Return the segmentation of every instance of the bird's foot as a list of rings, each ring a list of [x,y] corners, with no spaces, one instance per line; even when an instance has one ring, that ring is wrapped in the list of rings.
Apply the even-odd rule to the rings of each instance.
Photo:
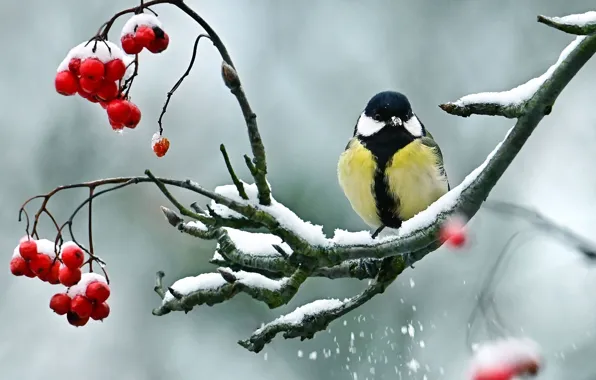
[[[372,259],[359,259],[358,264],[358,269],[365,272],[368,278],[375,278],[378,272],[378,270],[376,262],[378,260]]]
[[[408,267],[412,268],[410,269],[415,269],[414,264],[416,262],[413,257],[412,253],[408,253],[404,255],[405,262],[405,266]]]
[[[383,224],[382,226],[381,226],[375,230],[375,231],[371,236],[372,239],[374,239],[378,236],[380,232],[382,232],[385,227]]]

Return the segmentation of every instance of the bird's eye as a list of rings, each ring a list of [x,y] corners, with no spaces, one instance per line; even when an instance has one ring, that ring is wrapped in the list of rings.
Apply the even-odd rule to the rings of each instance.
[[[381,114],[378,113],[374,115],[373,119],[377,121],[381,121]]]

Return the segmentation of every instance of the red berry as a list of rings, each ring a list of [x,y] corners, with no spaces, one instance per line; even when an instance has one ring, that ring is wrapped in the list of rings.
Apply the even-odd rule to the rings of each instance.
[[[169,37],[167,33],[163,32],[163,37],[159,38],[159,37],[152,41],[147,48],[150,52],[155,54],[160,53],[167,49],[167,48],[169,44]]]
[[[60,262],[56,260],[53,264],[48,275],[47,280],[49,283],[55,285],[60,284],[59,276],[60,270],[59,272],[60,266]]]
[[[119,88],[117,84],[113,81],[106,81],[104,80],[101,85],[97,92],[96,97],[102,101],[109,101],[114,99],[118,96]]]
[[[80,295],[76,295],[71,301],[71,311],[75,313],[82,318],[89,318],[91,314],[93,306],[92,302],[84,296]]]
[[[81,63],[79,70],[80,74],[82,78],[84,77],[95,81],[99,81],[103,79],[105,72],[105,67],[103,63],[99,59],[95,58],[85,58]]]
[[[110,289],[108,285],[102,282],[97,281],[91,283],[87,286],[86,293],[86,297],[90,300],[99,303],[105,302],[109,298],[110,294]]]
[[[86,325],[89,320],[89,317],[83,318],[71,311],[67,313],[67,320],[72,326],[79,327]]]
[[[103,109],[106,109],[109,102],[101,101],[99,101],[99,103]]]
[[[130,109],[131,111],[128,119],[124,125],[125,126],[132,129],[136,128],[136,126],[140,123],[141,117],[141,112],[139,108],[134,103],[130,103]]]
[[[19,245],[19,252],[22,258],[26,260],[31,260],[36,257],[38,253],[37,250],[37,244],[35,240],[31,239],[32,240],[26,240],[22,241]]]
[[[48,256],[44,254],[39,254],[31,260],[30,265],[31,270],[38,276],[43,275],[49,274],[53,261],[53,259]]]
[[[93,320],[100,320],[100,321],[108,317],[110,312],[110,308],[108,304],[104,302],[102,303],[96,303],[94,304],[92,312],[90,316]]]
[[[55,313],[59,315],[63,315],[67,314],[70,310],[71,306],[71,298],[66,294],[60,293],[62,294],[56,294],[51,298],[49,306]]]
[[[82,274],[80,269],[71,269],[63,265],[59,268],[59,280],[61,284],[68,287],[72,286],[76,284],[80,281]]]
[[[79,246],[74,243],[69,243],[62,246],[61,253],[61,258],[64,265],[70,269],[75,269],[79,268],[83,265],[85,257],[83,250]]]
[[[129,34],[122,37],[121,40],[122,49],[123,49],[125,53],[133,55],[138,54],[142,51],[143,47],[142,45],[137,44],[133,35]]]
[[[116,123],[124,124],[128,119],[130,115],[131,111],[130,103],[128,101],[120,99],[116,99],[111,101],[108,105],[106,109],[108,114],[109,119]]]
[[[111,126],[114,131],[122,131],[124,128],[124,124],[115,122],[110,119],[109,118],[109,122]]]
[[[97,79],[93,79],[88,77],[81,77],[79,81],[80,88],[85,92],[90,95],[95,95],[96,93],[100,88],[102,84],[102,81]]]
[[[503,368],[493,368],[481,370],[474,374],[473,380],[508,380],[512,379],[515,374],[511,368],[505,367]]]
[[[68,67],[69,71],[73,73],[76,76],[78,76],[80,72],[81,59],[79,58],[72,58],[69,62]]]
[[[77,93],[78,88],[79,84],[76,75],[69,71],[63,71],[56,74],[55,80],[55,88],[58,93],[65,96],[71,96]]]
[[[136,44],[143,47],[147,47],[156,39],[156,35],[153,29],[149,26],[141,25],[136,30],[134,37]]]
[[[12,258],[10,262],[10,269],[11,273],[15,276],[21,276],[25,275],[25,273],[29,271],[29,269],[25,260],[21,257],[17,256],[17,257]]]
[[[92,103],[98,103],[99,101],[94,94],[90,94],[80,89],[79,92],[78,92],[81,97],[87,100]]]
[[[50,272],[51,269],[47,271],[49,272],[44,272],[37,275],[37,278],[44,282],[48,282],[48,280]]]
[[[27,265],[27,270],[24,274],[25,276],[29,278],[34,278],[38,276],[32,271],[30,265],[30,261]]]
[[[121,80],[124,76],[126,71],[126,67],[124,63],[121,59],[113,59],[105,64],[105,80],[113,82]]]
[[[152,146],[153,150],[157,157],[163,157],[167,152],[169,148],[170,144],[169,140],[165,137],[160,137],[156,139],[154,139]]]
[[[439,238],[441,242],[447,244],[452,247],[459,248],[463,246],[466,242],[467,238],[466,234],[465,223],[461,220],[457,218],[452,218],[444,223],[441,227],[439,234]]]

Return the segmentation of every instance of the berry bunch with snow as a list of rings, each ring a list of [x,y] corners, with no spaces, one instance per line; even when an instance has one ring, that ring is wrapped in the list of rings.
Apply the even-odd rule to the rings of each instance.
[[[36,240],[29,236],[24,236],[14,250],[10,265],[10,270],[13,275],[40,279],[53,285],[63,285],[67,288],[66,292],[55,294],[50,301],[50,308],[59,315],[67,315],[68,322],[74,326],[84,326],[90,319],[97,320],[103,320],[109,315],[110,309],[106,301],[111,293],[106,277],[93,273],[82,273],[81,268],[85,262],[85,253],[81,247],[74,242],[64,242],[59,250],[59,255],[55,255],[58,250],[54,242],[46,239],[40,239]]]
[[[161,21],[155,15],[142,13],[132,16],[123,27],[121,34],[121,44],[124,51],[128,54],[139,54],[144,49],[154,54],[160,53],[166,50],[169,44],[169,36],[164,30]]]
[[[19,245],[14,249],[10,265],[10,271],[15,276],[25,276],[31,278],[38,278],[43,281],[55,285],[60,284],[59,278],[60,268],[60,261],[57,259],[54,247],[54,243],[46,239],[35,240],[28,236],[24,236],[20,241]]]
[[[106,301],[110,295],[110,289],[105,277],[95,273],[84,273],[76,285],[71,286],[66,292],[55,294],[50,301],[50,307],[57,315],[66,315],[67,321],[72,325],[78,327],[86,325],[90,319],[101,321],[109,316],[110,308]]]
[[[93,103],[98,103],[107,111],[108,119],[113,130],[121,131],[126,127],[132,129],[136,128],[141,119],[141,113],[138,107],[127,99],[128,95],[124,93],[124,85],[123,81],[127,75],[131,76],[129,68],[132,61],[119,47],[108,41],[95,39],[81,43],[70,50],[58,67],[55,82],[56,91],[61,95],[68,96],[78,94],[85,99]]]

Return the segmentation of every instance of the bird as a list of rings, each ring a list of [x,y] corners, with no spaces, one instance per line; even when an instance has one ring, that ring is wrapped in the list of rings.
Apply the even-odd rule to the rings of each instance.
[[[383,91],[372,96],[358,118],[351,138],[339,158],[337,172],[339,184],[353,209],[366,224],[375,230],[371,236],[374,240],[385,227],[396,229],[401,228],[402,223],[424,210],[450,190],[450,186],[444,166],[442,151],[431,134],[413,111],[409,99],[402,93],[395,91]]]

